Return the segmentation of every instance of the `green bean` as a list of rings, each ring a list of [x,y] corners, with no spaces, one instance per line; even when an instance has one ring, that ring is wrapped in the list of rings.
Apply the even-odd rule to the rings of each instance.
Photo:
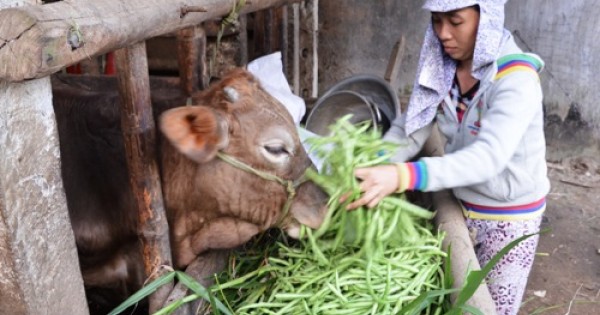
[[[313,230],[303,226],[300,231],[301,239],[296,242],[278,239],[272,247],[252,246],[253,251],[245,256],[242,252],[230,260],[230,266],[219,282],[222,297],[232,297],[227,305],[238,314],[317,314],[321,315],[384,314],[395,314],[424,291],[440,289],[442,282],[441,260],[447,255],[441,248],[442,236],[433,232],[430,220],[436,213],[411,204],[400,193],[385,197],[373,210],[363,207],[351,212],[346,211],[347,204],[360,197],[359,183],[354,174],[354,168],[386,163],[396,149],[395,145],[383,141],[378,133],[369,131],[367,124],[352,126],[345,117],[332,128],[332,136],[318,139],[309,139],[311,151],[325,161],[321,173],[307,171],[306,176],[322,188],[330,197],[325,218],[319,229]],[[441,307],[434,305],[423,311],[439,315]],[[339,202],[340,197],[349,194],[346,202]],[[444,301],[436,299],[435,303],[441,305]],[[329,150],[319,150],[325,147]]]
[[[238,307],[238,311],[241,311],[249,309],[267,308],[276,307],[283,307],[287,305],[287,303],[267,303],[264,302],[260,303],[255,303],[242,306],[239,309]]]

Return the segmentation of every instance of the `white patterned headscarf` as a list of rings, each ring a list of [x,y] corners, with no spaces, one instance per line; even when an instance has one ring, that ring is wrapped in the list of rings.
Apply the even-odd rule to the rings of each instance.
[[[408,135],[428,124],[434,119],[437,107],[451,88],[452,83],[456,69],[456,62],[446,54],[430,23],[426,31],[412,94],[409,102],[406,117],[405,130]],[[473,57],[473,63],[472,74],[474,78],[481,79],[484,73],[498,57],[502,45],[509,36],[508,32],[504,27],[504,5],[507,0],[426,0],[423,9],[435,12],[446,12],[478,5],[480,10],[480,17]]]

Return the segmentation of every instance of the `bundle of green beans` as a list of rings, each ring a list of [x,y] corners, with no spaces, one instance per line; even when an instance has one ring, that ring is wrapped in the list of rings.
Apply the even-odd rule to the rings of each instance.
[[[332,127],[332,136],[311,139],[311,149],[325,161],[321,173],[309,170],[307,176],[322,187],[330,196],[327,216],[318,230],[303,228],[300,241],[287,240],[281,233],[265,235],[242,250],[236,252],[231,256],[228,270],[216,277],[212,292],[236,314],[403,314],[402,308],[424,292],[441,289],[443,281],[442,261],[446,254],[441,248],[442,235],[433,234],[429,220],[433,217],[433,213],[407,202],[402,194],[385,197],[374,209],[361,208],[350,212],[345,209],[347,204],[359,196],[358,183],[353,174],[355,168],[385,163],[396,147],[381,140],[380,134],[369,129],[368,125],[352,125],[345,116]],[[424,314],[441,314],[443,301],[442,297],[424,309]],[[349,193],[350,197],[342,204],[339,197]]]

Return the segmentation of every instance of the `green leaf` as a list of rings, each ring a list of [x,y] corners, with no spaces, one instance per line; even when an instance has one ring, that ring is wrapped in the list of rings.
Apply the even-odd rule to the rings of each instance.
[[[487,315],[483,313],[483,312],[476,308],[472,306],[468,305],[463,305],[461,308],[463,311],[473,315]]]
[[[502,257],[521,242],[534,235],[539,234],[537,233],[522,236],[513,241],[503,248],[487,263],[485,267],[480,270],[472,270],[466,277],[464,285],[455,302],[455,306],[461,308],[473,295],[485,278]]]
[[[457,287],[456,289],[451,289],[435,290],[424,292],[411,302],[401,309],[398,315],[419,315],[426,308],[430,305],[437,301],[439,297],[454,293],[460,291]]]
[[[211,302],[211,298],[209,293],[207,289],[194,279],[185,273],[180,271],[176,271],[177,279],[196,294],[201,297],[205,299],[206,301]],[[227,315],[232,315],[228,308],[223,305],[219,300],[214,299],[214,306],[216,306],[215,311],[219,310],[220,311]]]
[[[108,315],[115,315],[119,314],[124,311],[128,308],[136,304],[143,299],[154,292],[160,287],[165,284],[171,282],[174,278],[177,272],[173,271],[160,276],[156,279],[131,296],[126,300],[109,313]]]
[[[140,301],[154,292],[160,287],[167,283],[171,282],[175,277],[188,288],[195,293],[196,296],[192,295],[173,303],[158,311],[160,314],[169,313],[186,303],[190,302],[200,297],[208,301],[213,305],[216,306],[215,311],[217,315],[219,311],[227,315],[233,315],[218,299],[211,299],[211,295],[206,288],[205,288],[193,278],[181,271],[171,271],[153,281],[130,297],[114,309],[107,315],[116,315],[121,313],[130,307],[136,304]]]

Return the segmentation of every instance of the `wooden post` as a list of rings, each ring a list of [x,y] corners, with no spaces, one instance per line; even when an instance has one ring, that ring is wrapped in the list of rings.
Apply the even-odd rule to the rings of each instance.
[[[85,297],[73,232],[69,219],[61,176],[58,132],[52,104],[50,77],[21,83],[0,82],[0,315],[34,315],[89,314]]]
[[[279,50],[281,51],[282,61],[282,67],[285,73],[288,77],[289,82],[289,72],[287,71],[289,63],[289,49],[288,16],[288,7],[287,5],[278,9],[278,25],[274,26],[279,29]]]
[[[291,34],[293,46],[290,52],[291,58],[290,56],[291,64],[287,66],[290,68],[290,77],[292,84],[292,89],[295,95],[300,96],[300,5],[296,3],[291,5],[292,26],[291,30]]]
[[[170,253],[168,224],[164,207],[156,153],[155,125],[150,98],[149,81],[145,42],[140,42],[127,48],[116,50],[115,57],[118,70],[117,75],[122,102],[121,117],[125,148],[133,193],[137,203],[139,215],[139,232],[142,244],[145,270],[146,275],[150,281],[161,275],[163,265],[171,266],[172,262]],[[150,312],[153,313],[161,308],[173,286],[163,286],[150,297]]]
[[[294,89],[294,93],[306,99],[314,99],[318,97],[318,8],[319,0],[306,0],[299,4],[293,4],[294,37],[293,41],[294,45],[293,52],[293,73],[292,78]]]
[[[247,65],[249,61],[248,46],[249,48],[248,41],[248,28],[247,21],[248,19],[246,14],[240,16],[238,20],[239,22],[239,27],[238,40],[240,49],[238,65]]]
[[[202,27],[191,27],[177,31],[178,66],[179,70],[180,84],[184,93],[189,96],[194,92],[208,87],[208,70],[206,62],[206,50],[207,44],[206,33]]]
[[[67,314],[89,314],[83,286],[73,233],[69,219],[60,170],[60,154],[56,122],[53,109],[50,78],[43,78],[22,83],[0,82],[0,315]],[[0,0],[0,9],[36,4],[36,0]]]
[[[451,246],[451,255],[449,258],[451,262],[452,276],[454,279],[453,288],[461,288],[464,284],[468,270],[481,270],[465,221],[461,207],[456,199],[449,190],[446,190],[433,193],[433,201],[434,207],[437,212],[434,222],[438,229],[446,234],[442,244],[445,251]],[[467,303],[487,315],[496,315],[496,310],[495,304],[485,283],[482,283]],[[424,152],[426,156],[439,156],[443,155],[443,141],[440,133],[436,125],[433,132],[424,147]],[[451,298],[454,302],[457,296],[455,294]]]

